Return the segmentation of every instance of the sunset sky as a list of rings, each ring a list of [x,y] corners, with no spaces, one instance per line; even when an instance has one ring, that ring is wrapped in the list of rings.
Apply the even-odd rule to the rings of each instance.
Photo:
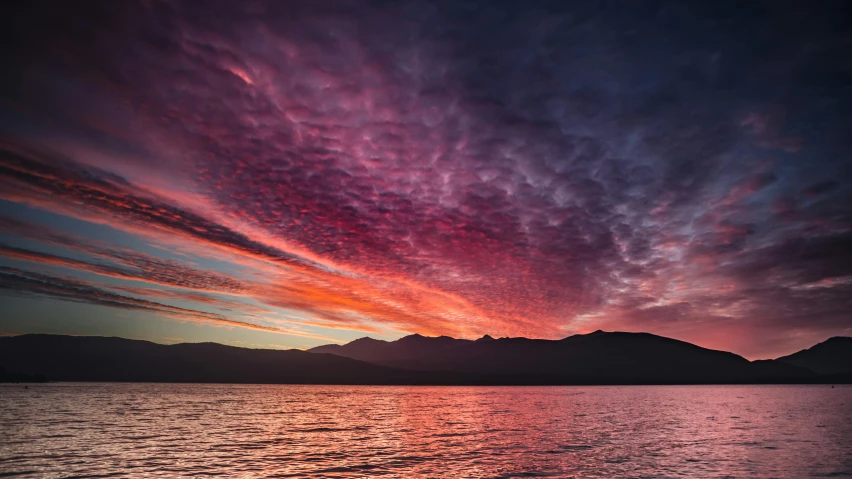
[[[836,335],[852,335],[852,43],[850,20],[824,1],[798,9],[787,2],[576,2],[416,1],[192,2],[152,1],[37,2],[2,7],[0,98],[0,334],[37,332],[118,336],[163,342],[212,341],[249,347],[302,348],[368,336],[390,340],[411,333],[465,338],[518,336],[554,339],[598,329],[651,332],[758,359],[786,354]]]

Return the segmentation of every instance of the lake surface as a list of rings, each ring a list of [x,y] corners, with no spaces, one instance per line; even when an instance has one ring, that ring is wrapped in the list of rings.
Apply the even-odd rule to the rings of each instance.
[[[0,386],[0,476],[45,477],[340,477],[459,477],[482,478],[535,477],[694,477],[791,478],[852,476],[852,387],[818,386],[483,387],[406,387],[56,383]]]

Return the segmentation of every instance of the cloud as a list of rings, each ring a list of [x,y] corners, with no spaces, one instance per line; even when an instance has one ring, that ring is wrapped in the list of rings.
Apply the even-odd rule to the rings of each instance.
[[[5,63],[23,73],[5,81],[19,108],[3,114],[10,126],[33,122],[33,129],[7,126],[0,165],[3,198],[156,239],[156,243],[240,265],[251,280],[130,251],[9,225],[12,234],[87,254],[93,261],[75,261],[9,249],[6,254],[159,285],[248,297],[268,307],[302,311],[319,325],[363,330],[392,329],[436,334],[557,336],[598,327],[643,328],[722,348],[740,329],[762,332],[737,352],[769,351],[757,342],[777,345],[793,330],[842,331],[852,318],[812,299],[822,293],[834,305],[846,304],[833,291],[849,291],[845,281],[809,291],[794,288],[850,274],[839,249],[852,221],[849,162],[850,145],[840,125],[852,123],[852,107],[840,84],[847,34],[821,26],[836,21],[819,7],[806,14],[778,5],[773,16],[741,11],[729,26],[729,11],[695,2],[606,10],[595,1],[543,7],[418,1],[395,4],[293,4],[212,2],[204,15],[185,2],[78,6],[58,23],[26,8],[9,32],[25,50],[3,50]],[[810,320],[815,313],[828,314],[818,325]]]
[[[260,259],[282,266],[277,275],[283,282],[245,284],[208,272],[202,272],[171,262],[144,255],[85,245],[63,235],[20,222],[9,222],[5,229],[18,235],[68,247],[122,264],[122,266],[92,263],[18,248],[4,247],[4,254],[9,257],[73,268],[108,276],[152,282],[172,286],[226,293],[254,295],[258,300],[277,307],[297,308],[312,312],[338,326],[358,322],[353,315],[370,315],[376,320],[397,324],[418,324],[420,314],[433,323],[425,325],[426,330],[463,332],[464,326],[451,324],[450,318],[475,314],[475,308],[449,294],[431,291],[427,288],[390,279],[368,278],[356,279],[274,247],[254,240],[173,205],[165,205],[152,198],[139,199],[125,180],[116,181],[120,186],[105,187],[95,171],[77,175],[77,184],[67,182],[73,171],[85,168],[77,163],[65,170],[54,169],[46,172],[43,163],[21,156],[9,155],[15,164],[0,171],[10,191],[24,192],[37,199],[45,188],[52,194],[47,204],[68,214],[87,214],[93,212],[119,220],[115,225],[121,228],[126,220],[137,229],[140,224],[200,242],[211,248],[221,248],[256,259]],[[66,209],[68,203],[80,206],[83,212]],[[219,233],[209,236],[211,230]]]
[[[239,281],[218,274],[197,270],[175,262],[151,257],[143,254],[132,252],[120,252],[113,250],[79,246],[81,250],[95,254],[99,257],[127,265],[123,266],[106,263],[93,263],[51,254],[38,252],[22,248],[17,248],[0,244],[0,253],[9,258],[60,266],[116,278],[142,281],[169,286],[225,293],[239,293],[243,288]]]
[[[276,328],[268,327],[232,320],[220,315],[178,307],[117,294],[83,281],[27,271],[14,268],[0,267],[0,288],[8,294],[23,296],[34,296],[47,297],[67,301],[79,302],[115,308],[148,311],[161,315],[183,320],[210,322],[220,325],[242,327],[272,332],[279,332]]]

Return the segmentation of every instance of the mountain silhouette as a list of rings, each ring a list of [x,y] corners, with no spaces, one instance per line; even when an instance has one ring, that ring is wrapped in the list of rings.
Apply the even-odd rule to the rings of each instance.
[[[392,342],[363,338],[344,345],[320,346],[309,351],[248,349],[209,343],[163,345],[145,341],[103,337],[85,337],[33,334],[0,338],[0,363],[6,378],[46,378],[53,381],[90,381],[333,384],[469,384],[473,385],[628,384],[797,383],[848,382],[851,375],[836,375],[844,368],[831,366],[839,351],[851,338],[835,338],[805,351],[778,360],[750,361],[731,353],[707,349],[685,342],[645,333],[598,332],[571,336],[561,340],[483,337],[477,340],[411,335]],[[806,357],[824,351],[835,351],[816,363],[819,370],[835,376],[823,376],[787,359],[807,352]]]
[[[454,339],[446,336],[432,338],[414,334],[391,342],[365,338],[343,345],[319,346],[308,351],[318,353],[328,353],[401,369],[420,371],[440,371],[500,377],[519,383],[617,383],[622,384],[645,383],[681,383],[762,382],[777,380],[807,380],[815,375],[810,371],[795,365],[770,361],[753,362],[732,353],[707,349],[685,342],[646,333],[597,332],[572,336],[559,340],[547,340],[520,338],[493,338],[486,336],[475,341]]]
[[[344,345],[331,344],[317,347],[307,350],[313,353],[327,353],[373,363],[402,364],[404,368],[419,369],[443,369],[440,367],[420,367],[439,360],[439,356],[446,352],[457,350],[460,346],[473,344],[474,341],[452,338],[447,336],[433,337],[427,337],[417,334],[413,334],[391,342],[366,337],[358,339]]]
[[[826,375],[833,374],[852,374],[852,337],[833,337],[808,349],[786,356],[777,359],[777,361],[809,369],[817,373]]]
[[[428,375],[417,375],[334,355],[313,354],[298,350],[270,350],[239,348],[213,343],[190,343],[171,345],[163,345],[150,342],[110,337],[84,337],[33,334],[0,338],[0,366],[19,375],[41,374],[53,381],[195,382],[228,383],[313,383],[336,384],[404,384],[430,381]]]

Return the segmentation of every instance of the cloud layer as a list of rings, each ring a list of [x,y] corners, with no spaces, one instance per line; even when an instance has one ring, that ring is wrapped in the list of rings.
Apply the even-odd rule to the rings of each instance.
[[[1,199],[120,230],[193,257],[221,259],[234,267],[226,270],[85,239],[75,231],[49,231],[21,218],[3,219],[3,233],[86,257],[6,245],[2,255],[18,261],[157,285],[137,294],[155,294],[241,303],[246,317],[293,326],[378,332],[416,332],[472,337],[480,334],[555,337],[602,328],[651,331],[755,356],[785,352],[834,334],[849,334],[852,290],[852,170],[847,127],[852,121],[847,52],[852,40],[842,15],[818,8],[768,3],[734,8],[677,2],[613,9],[595,2],[500,4],[496,3],[387,2],[217,2],[200,11],[192,2],[100,3],[19,10],[2,58],[17,74],[3,80]],[[44,292],[24,270],[7,290]]]

